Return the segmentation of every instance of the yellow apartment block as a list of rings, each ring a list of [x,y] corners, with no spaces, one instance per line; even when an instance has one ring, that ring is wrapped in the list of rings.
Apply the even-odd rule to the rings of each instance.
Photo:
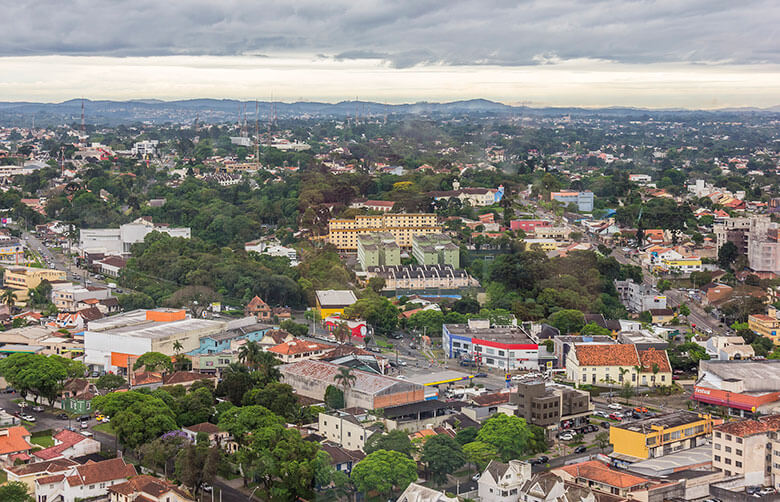
[[[627,460],[656,458],[686,449],[702,445],[706,442],[706,436],[712,433],[713,423],[711,415],[684,411],[678,411],[672,413],[638,420],[625,424],[613,425],[610,429],[610,442],[613,446],[615,454],[623,456]]]
[[[748,322],[749,327],[754,333],[771,339],[776,344],[780,344],[778,331],[780,331],[780,320],[777,319],[777,310],[771,307],[768,310],[768,314],[755,314],[749,315]]]
[[[26,299],[27,291],[38,286],[43,280],[54,281],[61,281],[66,280],[66,272],[60,270],[36,268],[32,267],[12,267],[5,269],[4,273],[3,284],[4,288],[9,288],[19,291],[16,295],[18,300]]]
[[[358,238],[360,234],[376,232],[387,232],[391,233],[400,247],[411,248],[412,244],[412,237],[416,235],[442,232],[442,226],[438,225],[436,214],[430,213],[400,214],[391,213],[377,215],[367,215],[357,216],[353,219],[330,219],[329,225],[328,241],[340,250],[349,251],[356,251]]]

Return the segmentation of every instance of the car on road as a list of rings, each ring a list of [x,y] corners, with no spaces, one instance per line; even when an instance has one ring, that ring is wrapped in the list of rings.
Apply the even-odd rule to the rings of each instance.
[[[560,433],[559,439],[565,441],[569,441],[573,439],[574,437],[572,434],[568,433],[562,433],[561,435]]]
[[[584,453],[587,449],[587,447],[583,445],[582,445],[575,448],[574,453],[578,454],[580,453]]]
[[[609,414],[605,412],[597,410],[597,411],[594,412],[594,415],[604,418],[608,418]]]
[[[609,409],[618,410],[622,409],[622,407],[620,404],[616,403],[612,403],[608,405],[608,407]]]
[[[82,421],[81,424],[81,429],[87,429],[89,426],[89,422],[87,421]]]
[[[36,421],[35,417],[32,416],[27,414],[23,414],[19,417],[23,420],[30,422],[34,422]]]
[[[619,413],[611,413],[608,418],[618,421],[622,421],[623,417],[623,415]]]
[[[35,406],[31,409],[35,412],[43,412],[44,410],[45,409],[41,406]]]
[[[68,415],[64,413],[58,413],[55,418],[59,419],[60,420],[66,420],[68,419]]]
[[[473,376],[476,378],[485,378],[489,376],[486,373],[482,372],[478,373],[477,373]]]
[[[649,410],[645,407],[641,407],[635,407],[633,410],[639,413],[648,413]]]
[[[606,421],[604,421],[600,423],[600,427],[604,428],[605,429],[609,429],[610,427],[610,423]]]

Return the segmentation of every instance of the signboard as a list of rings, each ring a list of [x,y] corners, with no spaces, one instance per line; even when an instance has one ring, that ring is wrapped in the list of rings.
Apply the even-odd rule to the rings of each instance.
[[[547,361],[546,365],[547,369],[552,369],[553,367],[553,362],[551,361]]]

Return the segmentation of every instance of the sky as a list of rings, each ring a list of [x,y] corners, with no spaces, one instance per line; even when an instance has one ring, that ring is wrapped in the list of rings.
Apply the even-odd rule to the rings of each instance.
[[[160,0],[0,0],[6,21],[0,41],[0,101],[58,101],[82,97],[93,99],[156,99],[216,98],[338,101],[355,98],[392,103],[480,98],[532,106],[633,106],[655,108],[771,107],[780,105],[780,2],[769,0],[481,0],[462,1],[394,0],[328,1]]]

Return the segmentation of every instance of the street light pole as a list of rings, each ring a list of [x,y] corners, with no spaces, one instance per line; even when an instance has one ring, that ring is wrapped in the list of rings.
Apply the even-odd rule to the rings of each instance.
[[[250,502],[251,502],[252,499],[255,492],[259,487],[260,486],[256,486],[252,491],[249,496],[247,500]]]

